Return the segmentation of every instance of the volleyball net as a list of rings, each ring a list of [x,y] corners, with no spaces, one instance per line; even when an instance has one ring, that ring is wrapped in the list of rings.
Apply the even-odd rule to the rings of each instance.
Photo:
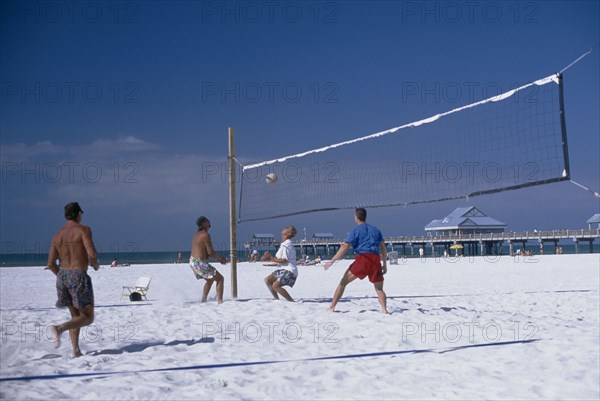
[[[243,166],[238,217],[240,222],[260,220],[311,212],[366,207],[381,207],[415,204],[465,198],[570,179],[564,111],[562,74],[555,74],[490,98],[464,106],[421,120],[355,139],[284,157]],[[275,174],[277,181],[272,180],[268,174]]]

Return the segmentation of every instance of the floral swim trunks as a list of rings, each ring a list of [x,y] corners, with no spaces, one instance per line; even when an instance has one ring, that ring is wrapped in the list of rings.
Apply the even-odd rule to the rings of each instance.
[[[62,308],[71,306],[79,310],[88,306],[94,306],[94,297],[92,283],[91,279],[83,269],[60,269],[57,275],[57,279],[56,283],[58,299],[55,306]]]
[[[189,264],[191,268],[194,273],[197,280],[204,279],[212,279],[216,273],[216,269],[206,261],[197,258],[192,256],[190,259]]]

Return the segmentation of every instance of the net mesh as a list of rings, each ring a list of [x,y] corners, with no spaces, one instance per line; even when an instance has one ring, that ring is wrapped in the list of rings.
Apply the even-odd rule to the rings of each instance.
[[[462,198],[568,179],[568,158],[562,108],[562,83],[561,76],[557,74],[531,83],[497,96],[419,121],[360,138],[282,158],[244,166],[240,193],[239,222],[266,219],[310,212],[361,207],[379,207],[441,201]],[[276,182],[267,183],[267,174],[276,174]]]

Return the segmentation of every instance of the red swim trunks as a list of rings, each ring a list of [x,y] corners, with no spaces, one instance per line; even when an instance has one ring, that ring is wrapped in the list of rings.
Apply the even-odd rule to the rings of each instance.
[[[350,269],[351,273],[361,280],[368,276],[371,283],[384,281],[384,278],[380,261],[380,256],[377,254],[368,254],[360,254],[355,257],[355,261],[351,264]]]

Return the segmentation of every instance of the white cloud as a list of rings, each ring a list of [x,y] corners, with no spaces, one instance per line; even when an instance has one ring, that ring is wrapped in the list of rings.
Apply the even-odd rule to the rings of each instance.
[[[42,141],[33,145],[29,145],[24,143],[18,143],[6,146],[2,146],[0,149],[0,156],[3,162],[28,160],[35,157],[57,155],[65,152],[67,148],[53,144],[51,141]]]
[[[2,185],[11,190],[3,201],[3,209],[15,199],[21,198],[33,193],[37,194],[36,198],[60,203],[69,200],[78,199],[101,208],[133,208],[138,212],[144,211],[155,214],[170,215],[185,210],[223,204],[227,188],[227,176],[223,169],[225,165],[223,160],[198,155],[185,154],[171,155],[160,151],[160,146],[132,136],[116,139],[99,139],[87,145],[58,146],[47,140],[33,145],[21,143],[2,148]]]
[[[82,146],[58,146],[48,141],[34,145],[16,144],[2,148],[2,200],[1,209],[3,215],[19,215],[24,205],[30,207],[30,212],[18,223],[34,227],[36,221],[51,213],[56,216],[56,209],[71,201],[79,201],[90,213],[89,217],[98,229],[99,238],[127,240],[145,238],[152,242],[163,230],[179,221],[195,221],[196,214],[219,215],[227,212],[227,175],[223,170],[226,159],[194,154],[170,154],[155,145],[135,137],[125,137],[111,140],[104,139]],[[3,226],[3,234],[11,237],[15,227]]]
[[[82,158],[87,157],[91,154],[96,155],[100,154],[113,155],[117,152],[121,153],[136,152],[142,152],[160,149],[160,145],[145,141],[133,136],[127,136],[122,138],[112,139],[105,138],[96,140],[92,143],[81,145],[57,145],[48,140],[42,141],[32,145],[24,143],[18,143],[0,147],[0,156],[3,162],[22,162],[36,159],[40,162],[42,158],[51,158],[59,156],[66,157],[81,156]]]
[[[138,152],[159,149],[159,145],[148,142],[132,136],[128,136],[124,138],[119,138],[115,140],[111,139],[99,139],[88,145],[81,148],[81,151],[108,152],[110,153],[117,152]]]

